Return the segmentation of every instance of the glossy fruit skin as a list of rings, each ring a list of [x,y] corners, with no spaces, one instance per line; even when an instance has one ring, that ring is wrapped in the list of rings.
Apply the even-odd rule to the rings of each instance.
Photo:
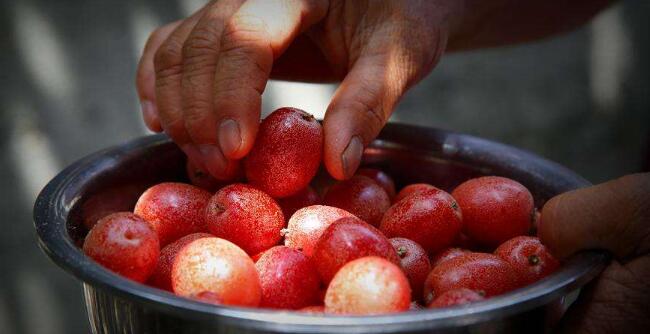
[[[461,255],[469,253],[469,251],[465,249],[453,247],[452,248],[448,248],[438,253],[432,257],[431,262],[431,267],[433,268],[446,261],[454,258]]]
[[[224,305],[230,305],[254,307],[259,305],[261,298],[261,286],[255,265],[248,255],[240,248],[234,244],[224,239],[213,237],[206,237],[192,241],[184,247],[177,255],[171,269],[172,287],[174,293],[181,296],[188,297],[207,291],[215,294],[220,297]]]
[[[409,281],[413,296],[418,297],[422,295],[422,290],[427,276],[431,268],[431,265],[426,251],[418,244],[410,239],[400,238],[393,238],[389,240],[400,258],[400,263]]]
[[[168,291],[172,292],[171,281],[171,268],[176,256],[182,249],[184,247],[191,242],[200,238],[213,237],[213,235],[206,233],[194,233],[183,237],[167,245],[161,249],[157,264],[147,283],[152,286]]]
[[[486,298],[505,293],[521,286],[521,281],[515,268],[507,262],[492,254],[482,253],[469,253],[463,254],[441,263],[430,272],[425,282],[424,289],[424,299],[427,304],[437,297],[448,291],[456,289],[465,288],[483,293]]]
[[[321,205],[315,205],[300,209],[294,213],[288,221],[287,228],[284,232],[285,236],[284,244],[295,249],[300,250],[306,255],[311,257],[315,246],[322,234],[329,225],[340,218],[349,217],[356,217],[352,214],[342,209]]]
[[[370,168],[361,168],[357,170],[356,174],[359,175],[365,176],[371,179],[381,186],[384,189],[391,200],[395,197],[396,193],[395,186],[393,179],[386,173],[378,169]]]
[[[246,251],[251,256],[278,244],[282,238],[281,231],[285,225],[283,213],[275,200],[265,193],[246,184],[232,184],[220,189],[209,201],[205,211],[205,217],[208,231],[215,236],[231,241]]]
[[[462,214],[452,198],[448,194],[438,190],[428,190],[410,196],[392,205],[385,214],[381,222],[380,229],[388,238],[403,237],[414,241],[420,245],[429,253],[435,253],[451,245],[461,231],[462,225]]]
[[[311,115],[299,109],[293,108],[279,108],[261,122],[253,147],[244,162],[244,168],[246,176],[250,184],[276,198],[286,197],[294,194],[307,186],[316,173],[321,161],[323,149],[323,130],[319,122]]]
[[[99,220],[86,236],[83,246],[84,253],[103,266],[112,271],[125,277],[138,282],[145,282],[156,267],[160,250],[158,236],[146,221],[131,212],[117,212],[109,215]]]
[[[515,267],[523,281],[524,284],[530,284],[543,278],[553,273],[560,267],[560,263],[541,242],[537,237],[521,236],[506,241],[495,250],[494,254],[505,260]]]
[[[173,183],[169,182],[155,185],[146,190],[139,198],[134,209],[134,213],[146,220],[158,234],[161,246],[164,246],[188,234],[202,232],[206,232],[204,213],[205,208],[211,196],[209,192],[192,185],[181,183]]]
[[[460,305],[474,302],[486,299],[479,293],[475,291],[469,289],[463,288],[459,288],[461,289],[450,290],[442,294],[431,302],[428,306],[428,308],[439,308],[448,307],[456,305]]]
[[[320,315],[318,314],[323,314],[325,313],[325,309],[324,305],[311,305],[313,306],[308,306],[300,309],[298,312],[309,314]]]
[[[385,190],[370,178],[360,175],[356,175],[349,179],[338,182],[330,187],[324,197],[323,202],[326,205],[341,208],[353,214],[364,221],[374,226],[378,226],[384,214],[390,206],[390,200]]]
[[[320,279],[315,267],[312,263],[310,259],[301,252],[285,246],[275,246],[264,252],[256,263],[256,267],[259,275],[262,289],[262,299],[259,307],[282,309],[298,309],[312,305],[317,304],[320,291]]]
[[[532,195],[523,185],[511,179],[493,176],[487,176],[469,180],[458,186],[452,194],[462,209],[464,222],[464,231],[470,238],[487,247],[496,247],[502,243],[514,237],[527,234],[531,226],[534,215],[534,204]]]
[[[413,194],[422,192],[428,190],[440,190],[440,189],[432,185],[424,183],[417,183],[415,184],[410,184],[401,189],[394,198],[393,202],[395,203]]]
[[[320,204],[321,200],[320,195],[310,186],[306,187],[297,193],[288,197],[278,199],[277,202],[280,206],[282,210],[284,216],[286,220],[289,220],[292,215],[298,210],[302,208],[314,205]]]
[[[333,223],[323,232],[316,245],[312,258],[314,263],[323,282],[329,283],[340,268],[349,262],[355,259],[368,256],[376,256],[385,258],[399,266],[400,260],[395,250],[389,240],[377,229],[371,225],[362,221],[357,218],[348,217],[339,219]]]
[[[408,311],[411,303],[411,293],[408,280],[399,266],[381,257],[369,256],[350,261],[340,269],[332,280],[327,290],[325,298],[325,309],[327,313],[358,315],[382,314]]]

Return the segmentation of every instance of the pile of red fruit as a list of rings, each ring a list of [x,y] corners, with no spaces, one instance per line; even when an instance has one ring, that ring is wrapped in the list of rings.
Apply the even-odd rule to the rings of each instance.
[[[320,166],[323,142],[323,129],[312,116],[298,109],[281,108],[262,121],[254,147],[242,165],[247,183],[229,183],[215,180],[188,164],[188,173],[193,185],[182,183],[163,183],[152,186],[141,195],[133,212],[113,213],[99,220],[88,233],[83,246],[86,254],[107,268],[125,277],[186,297],[212,304],[299,310],[319,314],[376,314],[407,311],[424,307],[437,308],[483,300],[530,284],[556,271],[560,264],[535,237],[527,236],[534,227],[537,214],[532,195],[522,184],[506,178],[491,176],[472,179],[460,185],[450,194],[429,184],[410,184],[396,194],[393,180],[385,173],[375,169],[362,169],[351,179],[335,183],[325,189],[313,189],[310,184]]]

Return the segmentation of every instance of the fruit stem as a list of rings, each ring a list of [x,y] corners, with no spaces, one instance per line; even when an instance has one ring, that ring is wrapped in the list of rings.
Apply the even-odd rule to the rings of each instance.
[[[528,260],[529,264],[534,265],[536,265],[540,263],[540,257],[534,254],[528,257]]]
[[[405,254],[406,256],[407,251],[406,247],[402,246],[399,246],[397,250],[398,255],[400,258],[404,258]]]

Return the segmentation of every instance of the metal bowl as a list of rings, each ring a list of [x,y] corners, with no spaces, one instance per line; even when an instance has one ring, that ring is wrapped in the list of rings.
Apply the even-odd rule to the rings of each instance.
[[[567,261],[559,272],[530,286],[485,301],[452,308],[363,317],[343,316],[320,317],[285,311],[214,306],[178,297],[170,293],[133,282],[110,272],[86,257],[79,248],[85,234],[84,219],[107,210],[131,209],[139,193],[148,186],[162,181],[185,180],[183,154],[162,134],[137,139],[122,145],[100,151],[76,162],[57,175],[41,192],[34,207],[34,220],[41,248],[58,265],[82,281],[90,323],[94,333],[416,333],[452,332],[465,333],[485,333],[524,330],[528,332],[546,332],[552,327],[582,286],[599,274],[607,262],[607,254],[593,251],[577,254]],[[555,194],[590,185],[587,181],[564,167],[519,149],[471,136],[427,128],[390,123],[364,153],[364,164],[379,167],[394,176],[398,185],[416,182],[428,182],[449,190],[469,178],[481,175],[500,175],[515,179],[531,189],[538,207]]]

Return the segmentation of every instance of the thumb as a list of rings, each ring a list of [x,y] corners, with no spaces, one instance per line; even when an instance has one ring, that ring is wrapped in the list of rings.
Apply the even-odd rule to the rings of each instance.
[[[551,199],[543,208],[542,219],[539,229],[539,237],[551,250],[557,257],[566,257],[580,250],[598,248],[610,251],[619,259],[623,260],[648,253],[650,249],[650,173],[630,175],[598,185],[565,193]]]
[[[428,72],[437,63],[445,48],[447,39],[446,33],[440,33],[437,45],[433,48],[424,52],[415,51],[416,48],[405,46],[406,38],[390,38],[386,41],[385,36],[391,33],[389,27],[381,27],[390,31],[375,32],[365,44],[358,57],[334,95],[326,113],[323,124],[325,137],[324,162],[329,173],[336,179],[347,179],[353,175],[360,163],[364,147],[376,137],[387,121],[396,104],[408,88]]]
[[[650,325],[648,314],[650,307],[650,290],[646,279],[650,273],[650,173],[632,175],[591,187],[562,194],[550,200],[543,209],[542,220],[539,229],[539,236],[556,256],[565,257],[580,250],[598,248],[612,252],[616,257],[596,280],[585,286],[578,300],[570,308],[563,318],[558,329],[562,332],[571,333],[618,332],[622,333],[635,332]]]

